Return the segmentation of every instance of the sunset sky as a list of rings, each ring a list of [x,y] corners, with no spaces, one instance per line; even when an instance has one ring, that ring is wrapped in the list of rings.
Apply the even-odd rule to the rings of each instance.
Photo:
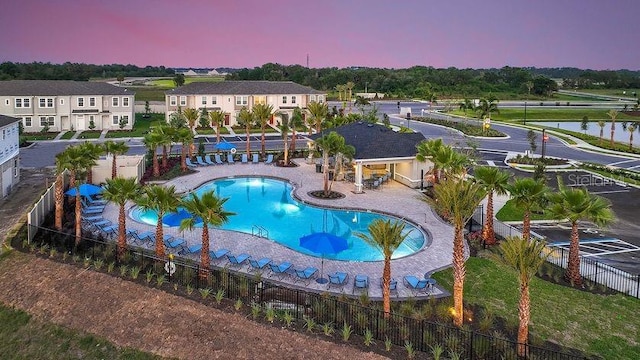
[[[0,11],[0,61],[109,64],[162,65],[169,67],[256,67],[268,62],[306,65],[308,53],[310,68],[354,66],[404,68],[416,65],[465,68],[518,67],[572,67],[596,69],[640,69],[640,0],[404,0],[388,1],[366,0],[326,0],[318,1],[284,0],[17,0],[4,2]]]

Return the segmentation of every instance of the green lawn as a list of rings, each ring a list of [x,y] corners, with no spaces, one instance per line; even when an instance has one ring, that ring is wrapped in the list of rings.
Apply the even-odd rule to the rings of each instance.
[[[101,133],[101,131],[99,130],[86,130],[88,131],[83,131],[78,137],[78,139],[97,139],[100,137]]]
[[[32,318],[29,314],[0,305],[0,349],[0,359],[125,359],[130,360],[159,359],[163,358],[129,348],[119,348],[104,339]]]
[[[584,116],[587,116],[590,121],[601,120],[611,120],[607,113],[610,110],[604,109],[568,109],[548,107],[549,108],[527,108],[527,121],[556,121],[560,120],[573,121],[581,121]],[[519,109],[505,108],[499,109],[500,113],[491,113],[491,119],[501,121],[522,121],[524,116],[524,108]],[[640,121],[640,117],[636,116],[630,116],[620,113],[617,118],[617,121],[632,121],[630,120]],[[458,115],[464,115],[464,111],[456,110],[451,113]],[[473,113],[468,111],[467,116],[471,117],[475,116]]]
[[[632,94],[635,90],[636,94],[640,95],[640,89],[579,89],[576,91],[580,92],[597,94],[602,95],[618,96],[625,97],[633,97]],[[623,94],[623,91],[626,91],[626,94]]]
[[[50,140],[54,139],[57,135],[59,133],[55,132],[48,132],[46,133],[38,132],[36,133],[23,133],[23,134],[19,136],[26,141],[43,140]]]
[[[498,220],[503,221],[522,221],[524,216],[524,211],[520,208],[518,208],[512,200],[508,200],[505,204],[495,216]],[[547,220],[551,219],[551,216],[545,213],[541,214],[535,213],[531,213],[531,220]]]
[[[69,140],[70,139],[75,135],[75,131],[68,131],[66,132],[65,132],[61,138],[61,139],[65,140]]]
[[[566,346],[601,356],[605,359],[631,360],[640,359],[640,322],[638,316],[640,309],[640,300],[625,295],[595,295],[588,292],[576,290],[534,278],[531,284],[531,322],[530,329],[532,336],[545,340],[553,341]],[[466,277],[464,291],[465,302],[480,305],[490,310],[497,316],[505,318],[509,324],[518,324],[518,308],[519,290],[515,273],[502,266],[496,264],[490,260],[472,257],[466,263]],[[448,269],[432,275],[448,290],[452,292],[452,270]]]
[[[197,82],[217,82],[224,81],[224,76],[201,76],[197,77],[185,77],[185,85],[190,83]],[[168,88],[174,88],[175,86],[173,79],[160,79],[152,81],[152,85]]]
[[[174,87],[147,86],[142,87],[127,87],[131,90],[135,92],[135,101],[165,101],[165,92],[173,88]]]

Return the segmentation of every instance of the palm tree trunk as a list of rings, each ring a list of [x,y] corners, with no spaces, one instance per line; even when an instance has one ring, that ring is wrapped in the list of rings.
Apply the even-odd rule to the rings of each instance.
[[[202,234],[201,264],[199,275],[201,280],[206,280],[208,276],[210,263],[209,247],[209,239],[208,226],[206,221],[203,221]]]
[[[382,291],[383,299],[383,303],[384,317],[388,319],[390,316],[390,289],[391,271],[390,264],[391,258],[385,256],[383,272],[383,287]]]
[[[182,172],[186,172],[187,171],[186,160],[186,154],[184,142],[183,145],[181,147],[181,170]]]
[[[525,210],[523,218],[523,239],[527,241],[529,241],[530,237],[530,229],[531,225],[530,212],[529,210]]]
[[[262,124],[262,129],[261,127],[262,132],[261,137],[261,155],[264,159],[265,155],[265,134],[266,122]]]
[[[292,137],[291,144],[290,148],[292,152],[295,152],[296,146],[296,131],[295,126],[294,124],[292,131]]]
[[[156,152],[156,150],[154,150],[152,156],[153,156],[152,160],[153,168],[153,175],[154,177],[158,177],[160,176],[160,172],[158,160]]]
[[[485,223],[483,231],[483,238],[486,245],[493,245],[496,243],[495,234],[493,226],[493,191],[490,191],[487,196],[487,207]]]
[[[63,174],[61,173],[57,175],[55,183],[55,227],[58,231],[62,231],[62,222],[64,211]]]
[[[93,167],[89,167],[87,170],[87,179],[86,179],[88,184],[92,184],[93,183],[92,168]]]
[[[466,273],[465,267],[464,256],[463,229],[463,224],[455,224],[454,229],[453,260],[453,273],[454,281],[453,288],[454,310],[453,318],[454,324],[459,327],[463,325],[463,293],[464,281]]]
[[[80,195],[79,188],[76,187],[75,208],[75,243],[76,247],[80,244],[82,235],[81,219],[82,209],[81,199]]]
[[[528,327],[530,318],[530,305],[529,286],[528,282],[522,282],[520,285],[519,314],[519,318],[518,339],[517,337],[518,344],[517,349],[519,357],[525,358],[527,355],[528,331]]]
[[[118,223],[118,241],[117,239],[118,247],[118,257],[121,261],[123,259],[126,252],[127,245],[126,240],[126,220],[125,207],[125,203],[120,204]]]
[[[112,171],[111,178],[114,179],[117,177],[117,170],[116,155],[114,154],[112,154]]]
[[[325,151],[323,154],[323,184],[324,184],[323,188],[325,196],[328,196],[329,192],[328,169],[329,164],[329,160],[328,153]]]
[[[219,123],[216,127],[216,135],[217,143],[220,143],[220,125]]]
[[[579,238],[578,225],[575,220],[572,224],[572,228],[571,232],[569,254],[567,269],[565,275],[566,279],[571,283],[576,286],[582,286],[582,280],[580,274],[579,242]]]
[[[156,257],[160,258],[164,258],[165,256],[165,248],[163,238],[163,228],[162,221],[163,213],[158,212],[158,220],[156,225],[155,244],[155,249]]]
[[[166,145],[163,145],[162,148],[162,167],[165,172],[168,168],[168,162],[167,149]]]
[[[630,132],[630,134],[629,149],[632,150],[633,148],[633,132]]]
[[[286,137],[285,135],[284,146],[284,166],[287,166],[289,163],[289,159],[288,161],[289,156],[288,139],[287,135]]]
[[[603,144],[602,143],[604,128],[602,127],[600,128],[599,141],[599,145]]]
[[[615,125],[615,119],[612,119],[611,126],[611,128],[610,133],[611,131],[610,140],[610,146],[612,146],[614,145],[614,141]]]

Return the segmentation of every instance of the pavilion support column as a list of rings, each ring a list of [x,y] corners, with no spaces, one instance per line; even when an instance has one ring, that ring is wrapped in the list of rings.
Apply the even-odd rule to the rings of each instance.
[[[362,193],[363,191],[363,170],[362,163],[360,162],[356,162],[355,173],[355,179],[354,183],[355,187],[355,193]]]

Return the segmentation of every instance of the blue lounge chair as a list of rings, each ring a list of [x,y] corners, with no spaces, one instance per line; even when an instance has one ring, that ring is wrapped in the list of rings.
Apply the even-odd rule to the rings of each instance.
[[[408,275],[403,278],[404,285],[412,291],[414,295],[421,293],[426,293],[428,290],[429,281],[425,279],[420,280],[416,276]]]
[[[257,272],[263,270],[271,261],[271,259],[265,257],[258,260],[250,259],[249,260],[249,270],[252,270]]]
[[[248,155],[246,154],[242,154],[241,159],[241,163],[243,164],[247,164],[248,162]]]
[[[108,201],[104,199],[95,199],[90,196],[86,196],[86,198],[88,205],[93,206],[107,205]]]
[[[184,245],[186,242],[184,239],[180,238],[173,238],[173,236],[168,234],[164,234],[166,235],[163,235],[163,241],[166,247],[173,249],[178,249],[179,247],[178,253],[184,251]]]
[[[220,249],[216,251],[211,250],[210,253],[209,251],[211,261],[217,261],[221,259],[227,255],[228,253],[229,255],[229,250],[225,249]]]
[[[87,221],[88,226],[97,230],[99,230],[103,227],[111,225],[115,225],[109,220],[105,219],[98,219],[100,220],[91,221]]]
[[[200,252],[202,248],[202,244],[195,244],[185,248],[178,254],[184,255],[195,254]]]
[[[228,155],[227,153],[227,161],[229,164],[233,164],[235,163],[234,159],[233,154],[229,153]]]
[[[98,230],[102,233],[107,237],[110,238],[116,235],[117,235],[118,227],[119,226],[109,223],[104,225],[98,226],[96,226]]]
[[[103,212],[104,208],[83,208],[82,210],[82,214],[83,216],[88,215],[93,215],[100,214]]]
[[[316,277],[318,273],[318,269],[314,267],[308,267],[302,270],[296,269],[294,271],[296,276],[296,280],[301,281],[306,281],[307,286],[315,276]]]
[[[396,296],[399,296],[397,286],[397,280],[393,278],[391,278],[390,281],[390,292],[391,294],[395,293]],[[380,284],[381,290],[383,287],[383,278],[380,278]]]
[[[196,156],[196,160],[198,164],[198,165],[203,166],[207,166],[210,165],[206,163],[202,157],[203,156]]]
[[[252,154],[252,163],[255,164],[259,163],[259,157],[257,153],[253,153],[255,154]]]
[[[266,159],[264,163],[265,164],[272,164],[273,162],[273,154],[268,154]]]
[[[357,290],[363,290],[368,292],[369,283],[369,279],[367,275],[366,275],[359,274],[354,277],[354,284],[352,292],[353,293]]]
[[[333,286],[344,286],[346,283],[348,279],[348,274],[343,272],[335,272],[327,275],[329,279],[328,286],[327,290],[328,289],[330,289],[332,285]]]
[[[85,198],[81,197],[81,203],[83,207],[83,209],[89,210],[92,209],[96,209],[105,210],[103,209],[107,206],[103,204],[101,205],[90,205]]]
[[[216,163],[211,159],[211,155],[210,154],[206,154],[208,155],[205,155],[204,160],[208,165],[216,165]]]
[[[229,262],[231,266],[235,266],[239,267],[250,258],[250,255],[249,255],[245,253],[241,253],[243,254],[236,255],[228,254],[226,255]]]
[[[197,165],[191,162],[191,160],[188,156],[185,161],[187,166],[190,167],[194,168],[198,166]]]
[[[221,158],[220,154],[216,154],[214,155],[215,163],[219,165],[223,165],[224,163]]]
[[[276,264],[272,262],[273,263],[269,263],[269,266],[274,276],[279,276],[281,280],[285,276],[290,273],[292,265],[290,262],[283,262],[279,264]]]
[[[138,233],[138,232],[134,230],[130,230],[129,234],[134,238],[133,242],[141,245],[146,243],[150,243],[154,242],[155,237],[155,233],[151,231],[146,231],[142,233]]]

